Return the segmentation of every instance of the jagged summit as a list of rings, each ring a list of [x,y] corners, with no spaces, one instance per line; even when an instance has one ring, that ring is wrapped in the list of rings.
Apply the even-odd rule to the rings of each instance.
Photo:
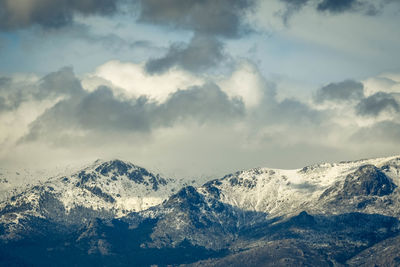
[[[101,174],[104,175],[126,175],[130,169],[135,168],[146,170],[143,168],[137,167],[131,163],[125,162],[121,160],[117,159],[116,159],[101,163],[95,170]]]
[[[106,180],[106,185],[111,185],[109,184],[115,183],[120,179],[127,179],[137,184],[142,184],[146,186],[151,188],[156,191],[162,186],[166,186],[170,182],[174,181],[171,179],[166,179],[162,178],[159,174],[154,174],[142,167],[140,167],[129,162],[127,162],[117,159],[113,159],[115,160],[105,161],[97,160],[91,165],[73,174],[78,177],[77,187],[83,185],[90,183],[101,183],[101,179]]]

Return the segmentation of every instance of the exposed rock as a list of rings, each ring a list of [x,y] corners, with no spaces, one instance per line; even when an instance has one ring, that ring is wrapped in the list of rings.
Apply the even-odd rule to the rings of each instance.
[[[347,176],[343,188],[343,194],[350,196],[361,195],[371,195],[382,196],[387,195],[392,193],[396,187],[396,186],[389,177],[388,177],[379,169],[373,165],[365,165],[360,167],[357,171]]]

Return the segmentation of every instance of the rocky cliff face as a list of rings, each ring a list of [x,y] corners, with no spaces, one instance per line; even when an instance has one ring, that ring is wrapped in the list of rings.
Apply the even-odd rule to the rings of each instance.
[[[117,160],[106,162],[97,162],[68,176],[55,177],[42,184],[30,187],[0,204],[0,259],[8,265],[77,265],[98,264],[114,266],[134,265],[139,266],[178,264],[198,266],[246,266],[353,265],[387,264],[395,266],[398,259],[395,245],[400,234],[400,202],[399,181],[400,157],[388,158],[316,165],[297,170],[280,170],[259,168],[227,175],[219,179],[212,180],[199,187],[182,185],[171,179],[163,178],[135,165]]]
[[[384,172],[373,165],[367,164],[369,165],[364,165],[359,168],[353,173],[348,175],[345,180],[342,191],[344,195],[351,196],[359,196],[363,195],[378,196],[383,196],[391,194],[397,186],[391,180]]]

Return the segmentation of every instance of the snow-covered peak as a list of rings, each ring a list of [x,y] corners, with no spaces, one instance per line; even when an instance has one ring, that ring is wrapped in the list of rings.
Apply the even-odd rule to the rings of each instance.
[[[331,163],[326,163],[309,166],[301,169],[289,170],[262,168],[255,168],[250,170],[237,172],[209,182],[198,189],[202,194],[209,195],[213,195],[224,203],[238,207],[244,210],[249,210],[267,213],[270,217],[285,216],[296,214],[303,210],[323,212],[330,212],[323,209],[324,201],[331,201],[330,199],[322,200],[320,198],[328,189],[333,192],[333,187],[338,192],[343,189],[346,179],[357,179],[355,176],[363,172],[357,171],[364,166],[372,166],[379,169],[375,174],[379,177],[382,173],[393,181],[393,187],[388,181],[384,186],[388,186],[392,189],[396,186],[400,185],[399,173],[400,169],[400,156],[393,156],[393,157],[362,160],[349,162]],[[351,176],[354,172],[356,175]],[[383,189],[383,192],[388,189]]]
[[[74,170],[71,174],[52,177],[46,181],[29,186],[17,194],[10,197],[0,204],[0,210],[7,209],[7,213],[0,217],[1,222],[18,224],[19,220],[28,216],[43,217],[57,219],[63,214],[71,221],[85,220],[85,216],[100,217],[120,217],[132,212],[140,211],[159,204],[181,188],[181,184],[173,179],[164,178],[132,163],[119,160],[103,161],[98,160],[79,170]]]
[[[174,183],[174,179],[165,179],[156,174],[150,172],[144,168],[135,165],[131,163],[119,160],[103,161],[98,160],[93,164],[79,171],[72,175],[74,177],[79,177],[78,181],[76,185],[79,186],[87,184],[98,184],[106,187],[108,185],[113,184],[117,184],[118,179],[127,180],[131,183],[135,183],[139,185],[145,185],[146,187],[150,187],[156,192],[160,187],[165,186],[170,182]]]
[[[348,212],[361,210],[368,213],[384,210],[380,213],[397,216],[400,212],[397,204],[387,208],[385,203],[397,203],[399,192],[400,157],[393,157],[346,162],[317,164],[300,169],[288,170],[265,168],[256,168],[227,175],[220,179],[216,179],[199,186],[182,179],[180,180],[162,177],[134,164],[116,159],[108,161],[98,160],[80,169],[72,171],[65,175],[54,176],[46,181],[29,186],[0,204],[0,210],[7,210],[0,218],[2,222],[8,221],[17,224],[20,219],[29,216],[58,218],[62,212],[72,221],[83,214],[90,213],[92,217],[121,217],[132,212],[144,211],[158,205],[185,186],[190,185],[212,203],[220,202],[244,211],[253,211],[273,217],[282,217],[294,215],[304,210],[311,213],[335,212],[339,209],[344,209]],[[7,180],[0,180],[5,185]],[[373,181],[378,177],[378,182]],[[367,177],[361,177],[366,173]]]

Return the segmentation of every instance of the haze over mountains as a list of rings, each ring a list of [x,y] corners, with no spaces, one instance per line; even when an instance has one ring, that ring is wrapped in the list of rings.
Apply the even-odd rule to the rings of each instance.
[[[287,266],[315,265],[320,266],[369,266],[374,265],[395,266],[400,264],[400,157],[394,157],[336,163],[325,163],[294,170],[259,168],[241,171],[208,181],[201,185],[184,180],[163,177],[131,163],[119,160],[98,161],[70,174],[56,176],[33,185],[17,187],[12,196],[6,197],[0,204],[0,261],[2,266],[69,266],[74,265],[83,266],[99,264],[109,266],[189,265],[194,266],[264,266],[268,265]],[[3,178],[1,186],[12,185],[12,180]]]

